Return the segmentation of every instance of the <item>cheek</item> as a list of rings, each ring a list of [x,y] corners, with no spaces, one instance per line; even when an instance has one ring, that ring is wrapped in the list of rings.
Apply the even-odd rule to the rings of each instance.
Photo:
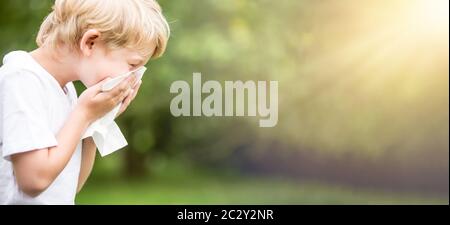
[[[89,59],[84,61],[79,65],[80,67],[80,71],[79,78],[82,83],[88,88],[94,85],[100,81],[101,81],[101,78],[100,74],[102,74],[100,69],[101,67],[102,62],[98,60]]]
[[[102,73],[97,72],[99,71],[90,70],[89,72],[85,72],[82,76],[81,80],[82,82],[86,87],[90,87],[96,84],[104,79],[102,75],[101,75]]]
[[[108,70],[102,70],[100,69],[93,77],[93,79],[95,83],[95,84],[100,82],[108,77],[110,77],[110,74]]]
[[[96,84],[109,77],[113,78],[124,73],[128,72],[129,68],[127,63],[122,60],[115,60],[111,58],[106,57],[97,57],[85,63],[83,67],[83,71],[84,71],[82,75],[80,75],[81,81],[86,85],[84,86],[90,87]]]
[[[109,77],[114,77],[119,70],[110,63],[108,61],[104,61],[100,60],[102,61],[97,61],[92,63],[82,76],[82,80],[81,81],[88,87],[90,87],[96,84]]]

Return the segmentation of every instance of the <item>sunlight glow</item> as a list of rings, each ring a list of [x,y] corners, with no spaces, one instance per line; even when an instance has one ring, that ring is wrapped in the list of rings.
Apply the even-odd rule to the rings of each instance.
[[[410,15],[408,19],[413,23],[412,25],[418,29],[418,31],[422,32],[443,33],[448,32],[449,26],[449,0],[416,0],[411,2],[411,6]]]

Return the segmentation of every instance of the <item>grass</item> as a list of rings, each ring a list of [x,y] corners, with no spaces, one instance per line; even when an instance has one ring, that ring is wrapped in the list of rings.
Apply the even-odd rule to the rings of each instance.
[[[208,172],[183,170],[185,171],[170,171],[156,175],[150,178],[131,181],[117,180],[100,182],[94,179],[89,182],[79,194],[76,199],[76,204],[448,204],[448,197],[440,198],[422,196],[414,193],[398,193],[359,189],[335,185],[323,184],[312,182],[300,182],[275,178],[245,177],[233,175]]]

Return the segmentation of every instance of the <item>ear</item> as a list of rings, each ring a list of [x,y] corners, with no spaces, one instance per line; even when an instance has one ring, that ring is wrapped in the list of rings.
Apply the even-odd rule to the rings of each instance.
[[[88,29],[83,35],[80,41],[80,50],[82,54],[86,56],[90,56],[91,55],[94,48],[94,46],[98,45],[100,40],[100,32],[97,31],[99,30],[93,29]]]

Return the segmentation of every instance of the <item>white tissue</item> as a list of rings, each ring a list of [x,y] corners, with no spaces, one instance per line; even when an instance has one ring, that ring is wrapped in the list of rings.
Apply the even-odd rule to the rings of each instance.
[[[101,118],[92,123],[87,129],[82,137],[82,139],[89,137],[92,137],[102,157],[112,153],[124,147],[128,144],[120,129],[114,120],[122,104],[123,103],[119,103],[114,109]],[[137,82],[142,79],[142,77],[147,68],[142,67],[138,69],[116,77],[112,79],[107,81],[102,87],[102,91],[108,91],[112,89],[122,81],[131,75],[135,75],[137,78]]]

